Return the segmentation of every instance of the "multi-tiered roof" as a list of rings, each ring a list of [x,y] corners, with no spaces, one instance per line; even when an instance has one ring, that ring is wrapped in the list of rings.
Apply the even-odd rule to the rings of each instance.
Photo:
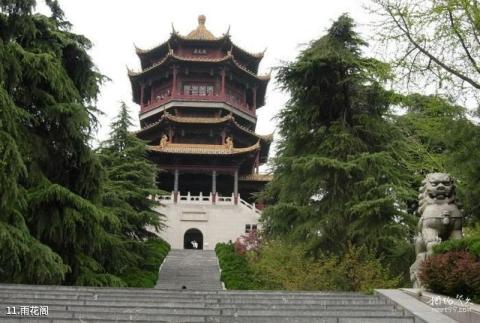
[[[270,75],[258,75],[258,69],[264,53],[249,53],[232,42],[228,31],[220,37],[215,37],[205,26],[205,15],[198,18],[198,27],[185,36],[173,30],[168,41],[148,50],[136,48],[136,52],[140,60],[141,71],[135,72],[129,70],[128,74],[132,85],[133,101],[140,105],[140,116],[141,130],[136,134],[149,142],[152,158],[164,169],[181,169],[185,171],[198,171],[199,167],[227,172],[235,170],[245,181],[265,181],[267,177],[258,175],[258,166],[267,160],[272,136],[257,135],[254,131],[257,119],[256,110],[265,104],[265,95]]]
[[[249,53],[233,43],[228,32],[219,37],[215,37],[205,26],[205,16],[201,15],[198,20],[199,24],[197,28],[184,37],[173,29],[169,39],[156,47],[146,50],[136,48],[136,52],[140,60],[142,71],[138,72],[128,71],[131,82],[134,102],[141,105],[141,114],[150,111],[163,103],[168,99],[185,99],[185,95],[177,88],[179,92],[173,93],[165,92],[166,96],[154,97],[148,95],[151,79],[161,74],[167,77],[174,73],[173,66],[190,65],[208,69],[214,69],[213,73],[219,72],[219,67],[229,72],[229,77],[241,80],[255,91],[255,97],[243,102],[239,100],[235,101],[229,93],[224,93],[224,97],[217,93],[215,100],[222,100],[233,105],[238,109],[246,112],[251,115],[255,116],[255,109],[262,107],[265,103],[265,94],[267,85],[270,79],[270,75],[258,75],[258,68],[265,52]],[[142,86],[144,91],[142,96]]]

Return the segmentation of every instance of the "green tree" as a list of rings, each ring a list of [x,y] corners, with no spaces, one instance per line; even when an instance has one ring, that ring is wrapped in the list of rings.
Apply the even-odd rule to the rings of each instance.
[[[122,102],[118,115],[111,126],[110,138],[102,143],[96,152],[106,173],[106,179],[102,201],[104,210],[119,222],[109,230],[112,234],[109,241],[108,249],[104,248],[101,255],[103,267],[108,271],[120,277],[128,286],[137,287],[152,287],[156,282],[160,262],[165,256],[168,251],[168,244],[157,238],[147,229],[160,231],[164,227],[163,215],[154,209],[161,205],[150,197],[161,194],[156,185],[157,167],[147,159],[146,144],[127,129],[133,125],[126,105]]]
[[[94,103],[103,77],[96,71],[87,51],[91,45],[87,38],[69,32],[70,24],[66,21],[56,1],[46,1],[52,12],[51,17],[33,13],[35,0],[6,0],[0,2],[0,94],[1,107],[0,118],[0,202],[0,280],[9,282],[54,283],[64,282],[68,284],[87,282],[85,274],[100,275],[103,280],[114,284],[116,277],[107,275],[99,262],[98,254],[109,238],[106,228],[113,224],[114,219],[103,212],[100,207],[102,193],[103,171],[94,153],[88,145],[92,130],[96,124]]]
[[[417,168],[421,173],[436,172],[448,172],[456,178],[459,197],[464,206],[464,215],[469,223],[478,221],[480,209],[480,189],[478,185],[480,178],[480,165],[478,161],[480,157],[480,149],[477,139],[480,135],[480,127],[468,118],[467,110],[451,101],[435,96],[426,96],[418,94],[412,94],[398,97],[397,105],[405,109],[405,113],[398,117],[396,124],[404,130],[411,141],[420,143],[423,148],[424,164],[418,164]]]
[[[380,15],[379,31],[380,40],[387,46],[391,61],[395,68],[397,80],[406,82],[407,87],[412,84],[423,92],[427,89],[447,96],[448,100],[437,96],[407,95],[400,99],[401,105],[407,108],[406,115],[400,118],[400,125],[409,131],[426,149],[426,154],[433,163],[429,166],[421,169],[432,171],[436,170],[449,172],[456,177],[460,196],[465,205],[465,216],[472,221],[478,221],[480,192],[478,185],[480,177],[480,149],[476,139],[480,134],[479,124],[468,117],[469,111],[455,103],[461,99],[471,107],[473,97],[479,102],[480,76],[480,9],[478,1],[462,0],[423,1],[417,0],[372,0],[375,4],[374,11]]]
[[[120,219],[121,234],[130,239],[141,240],[153,235],[145,227],[150,226],[159,231],[163,226],[163,215],[153,209],[160,204],[149,197],[161,194],[156,185],[157,167],[147,159],[146,144],[128,130],[133,125],[126,104],[122,102],[119,113],[116,119],[111,125],[112,130],[109,139],[102,143],[98,151],[101,162],[107,172],[107,182],[103,199],[103,205],[107,207]]]
[[[378,28],[380,40],[388,46],[388,54],[397,70],[398,80],[405,81],[407,86],[413,85],[423,91],[427,86],[458,99],[460,95],[464,99],[473,97],[480,100],[480,8],[476,0],[373,0],[375,6],[371,9],[381,17]]]
[[[382,88],[380,83],[389,73],[388,65],[361,55],[361,48],[366,44],[353,29],[355,25],[349,16],[343,15],[331,26],[326,35],[315,41],[299,55],[296,61],[279,68],[278,81],[291,97],[285,108],[278,114],[281,136],[277,156],[274,162],[274,180],[268,185],[266,196],[272,205],[263,212],[263,219],[266,232],[272,237],[287,236],[296,241],[305,241],[310,252],[332,252],[340,255],[346,251],[349,245],[368,247],[376,256],[408,253],[411,249],[409,244],[415,219],[408,211],[407,201],[416,200],[416,189],[421,175],[415,172],[415,157],[422,158],[416,145],[409,143],[404,134],[395,124],[394,119],[389,113],[392,94]]]

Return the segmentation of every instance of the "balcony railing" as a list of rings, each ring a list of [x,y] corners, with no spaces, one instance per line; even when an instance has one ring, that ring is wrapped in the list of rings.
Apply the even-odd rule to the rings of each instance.
[[[255,109],[243,101],[238,99],[234,96],[228,95],[191,95],[176,93],[178,94],[171,94],[169,93],[164,95],[160,96],[146,103],[141,106],[141,113],[144,113],[154,109],[155,108],[165,104],[173,100],[203,101],[212,102],[225,102],[242,111],[252,116],[255,116]]]
[[[236,204],[234,194],[231,196],[219,196],[215,194],[203,195],[201,192],[199,196],[191,195],[188,191],[188,195],[184,195],[178,194],[176,202],[175,199],[175,193],[173,192],[169,195],[164,195],[156,196],[156,200],[164,204],[205,204],[226,205],[239,205],[247,208],[252,212],[260,215],[262,211],[257,208],[255,203],[251,204],[247,202],[240,198],[240,194],[238,194],[238,203]]]

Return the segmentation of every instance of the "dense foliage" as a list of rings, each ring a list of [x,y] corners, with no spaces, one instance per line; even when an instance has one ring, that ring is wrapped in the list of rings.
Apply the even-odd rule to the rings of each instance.
[[[400,285],[401,277],[393,277],[387,268],[370,252],[365,248],[357,248],[349,246],[346,253],[341,257],[330,255],[322,255],[316,258],[305,256],[306,252],[305,245],[301,244],[293,245],[283,240],[272,240],[261,244],[260,250],[251,250],[242,254],[236,253],[233,244],[217,244],[216,251],[222,271],[221,278],[228,289],[258,289],[299,291],[304,290],[324,290],[372,292],[374,288],[394,288]]]
[[[227,289],[251,290],[262,289],[260,284],[255,279],[244,256],[239,255],[235,251],[232,243],[218,243],[215,248],[221,270],[221,279],[224,283]]]
[[[467,110],[449,100],[436,96],[425,96],[417,94],[411,94],[405,96],[397,95],[395,101],[398,107],[404,109],[405,113],[397,118],[396,124],[403,129],[411,143],[418,147],[422,158],[418,159],[416,166],[417,171],[422,173],[435,172],[446,172],[452,174],[456,179],[458,197],[463,205],[463,212],[468,224],[476,223],[480,216],[480,188],[478,184],[480,180],[480,147],[477,139],[480,135],[480,127],[468,117]]]
[[[364,247],[358,248],[349,245],[344,255],[340,256],[322,254],[314,258],[305,255],[306,249],[304,244],[293,244],[280,240],[273,240],[263,245],[259,253],[247,253],[248,263],[255,276],[265,289],[297,290],[328,290],[373,292],[373,288],[396,288],[400,282],[400,277],[393,277],[385,266],[378,260],[374,254]]]
[[[244,255],[248,252],[258,252],[261,245],[261,236],[258,230],[251,230],[251,231],[239,237],[233,244],[235,252],[240,255]]]
[[[403,262],[408,264],[412,252],[409,239],[413,232],[414,217],[408,211],[408,201],[416,200],[416,191],[422,175],[416,171],[417,162],[415,158],[421,159],[419,147],[410,144],[402,130],[395,123],[390,108],[394,95],[382,88],[381,82],[388,73],[388,66],[374,59],[362,57],[361,49],[365,44],[353,29],[353,21],[344,14],[332,26],[326,35],[311,43],[309,47],[302,51],[296,61],[279,68],[278,81],[291,97],[285,108],[279,113],[279,132],[281,136],[277,156],[274,161],[274,178],[268,187],[266,197],[272,205],[263,212],[264,227],[268,235],[272,238],[286,236],[295,241],[306,242],[308,251],[317,254],[331,252],[338,255],[345,253],[349,246],[365,246],[376,255],[395,258],[404,257]]]
[[[469,231],[463,239],[446,241],[439,244],[434,247],[434,254],[441,254],[452,251],[464,251],[468,252],[474,256],[480,257],[480,227],[478,224],[474,229]]]
[[[420,278],[423,284],[434,292],[453,297],[460,295],[464,298],[469,298],[476,302],[480,302],[480,258],[465,251],[452,251],[441,254],[432,256],[428,258],[423,265],[420,274]]]
[[[468,228],[464,238],[459,240],[451,240],[440,243],[434,247],[434,255],[427,259],[422,268],[420,276],[425,286],[435,292],[447,295],[453,297],[459,295],[470,298],[475,302],[480,302],[480,228],[477,224],[476,228]]]
[[[102,196],[102,208],[115,222],[108,228],[110,233],[109,245],[104,247],[99,255],[102,260],[102,264],[107,271],[123,278],[126,284],[138,287],[153,287],[156,281],[158,268],[169,249],[168,243],[157,239],[148,229],[159,231],[163,226],[163,215],[153,209],[160,204],[151,198],[160,192],[157,188],[155,180],[157,173],[156,166],[147,159],[146,145],[128,130],[132,123],[127,106],[122,102],[117,118],[111,125],[111,131],[109,139],[103,142],[97,150],[97,155],[105,171],[104,189]],[[84,282],[89,286],[96,282]]]
[[[410,90],[430,90],[467,101],[472,98],[480,99],[479,93],[480,85],[480,42],[479,38],[480,30],[480,7],[478,1],[460,0],[373,0],[374,5],[372,9],[380,18],[377,35],[386,46],[382,46],[383,56],[387,56],[396,69],[397,80],[404,87]]]
[[[119,278],[130,270],[141,267],[144,260],[142,238],[146,236],[142,224],[158,225],[158,221],[148,209],[152,204],[146,200],[154,184],[154,175],[148,184],[133,177],[113,176],[115,164],[105,165],[107,172],[88,143],[96,123],[94,105],[103,76],[97,72],[87,52],[91,45],[88,38],[69,32],[70,26],[55,0],[46,1],[52,12],[50,17],[33,13],[35,0],[5,0],[0,3],[0,142],[0,282],[47,284],[59,283],[85,285],[106,285],[125,286],[126,282]],[[126,212],[122,216],[109,201],[115,197]],[[122,189],[128,186],[140,186],[126,197]],[[138,164],[144,163],[143,155]]]
[[[153,288],[157,283],[159,272],[159,268],[170,250],[170,245],[163,240],[156,238],[149,238],[138,251],[142,259],[138,266],[129,269],[121,277],[128,287]]]
[[[146,226],[150,226],[159,231],[163,225],[160,219],[164,217],[153,209],[159,203],[148,197],[159,195],[159,191],[156,184],[157,171],[156,166],[147,159],[146,144],[128,130],[133,124],[126,105],[122,103],[117,118],[111,125],[110,138],[102,143],[98,151],[99,158],[106,171],[106,182],[103,197],[103,204],[120,220],[121,234],[128,238],[141,239],[151,236]]]
[[[104,243],[107,235],[103,226],[111,220],[97,206],[100,201],[103,172],[94,154],[87,144],[95,122],[92,103],[98,94],[101,75],[96,72],[86,50],[92,45],[84,37],[70,33],[55,1],[48,1],[53,13],[52,18],[32,13],[35,1],[2,1],[0,5],[0,55],[1,59],[0,72],[1,127],[0,154],[2,158],[0,165],[0,245],[2,264],[0,281],[44,283],[75,283],[81,273],[95,261],[93,255]]]

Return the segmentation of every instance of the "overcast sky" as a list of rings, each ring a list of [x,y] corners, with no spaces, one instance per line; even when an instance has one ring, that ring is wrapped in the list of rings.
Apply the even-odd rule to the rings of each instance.
[[[67,18],[73,25],[73,31],[86,36],[95,44],[90,53],[94,62],[100,71],[111,79],[103,88],[97,105],[106,115],[100,118],[101,126],[97,135],[98,140],[105,139],[109,131],[109,125],[119,109],[119,101],[125,101],[130,107],[138,129],[138,118],[139,106],[131,101],[131,89],[126,67],[139,71],[139,61],[135,53],[134,44],[144,50],[153,47],[168,39],[172,29],[172,22],[177,31],[184,35],[196,28],[198,15],[203,14],[207,17],[206,26],[214,35],[219,36],[226,32],[229,26],[233,42],[252,53],[268,49],[260,66],[260,73],[268,73],[272,67],[280,65],[282,61],[290,61],[296,57],[304,44],[321,36],[336,18],[346,11],[356,20],[359,30],[365,32],[369,14],[363,9],[366,0],[309,1],[305,0],[286,1],[260,0],[227,1],[213,0],[196,1],[192,0],[157,1],[151,0],[59,0]],[[265,135],[275,130],[275,121],[271,118],[276,115],[288,98],[287,94],[280,91],[272,78],[267,90],[266,105],[257,111],[258,115],[257,132]]]

